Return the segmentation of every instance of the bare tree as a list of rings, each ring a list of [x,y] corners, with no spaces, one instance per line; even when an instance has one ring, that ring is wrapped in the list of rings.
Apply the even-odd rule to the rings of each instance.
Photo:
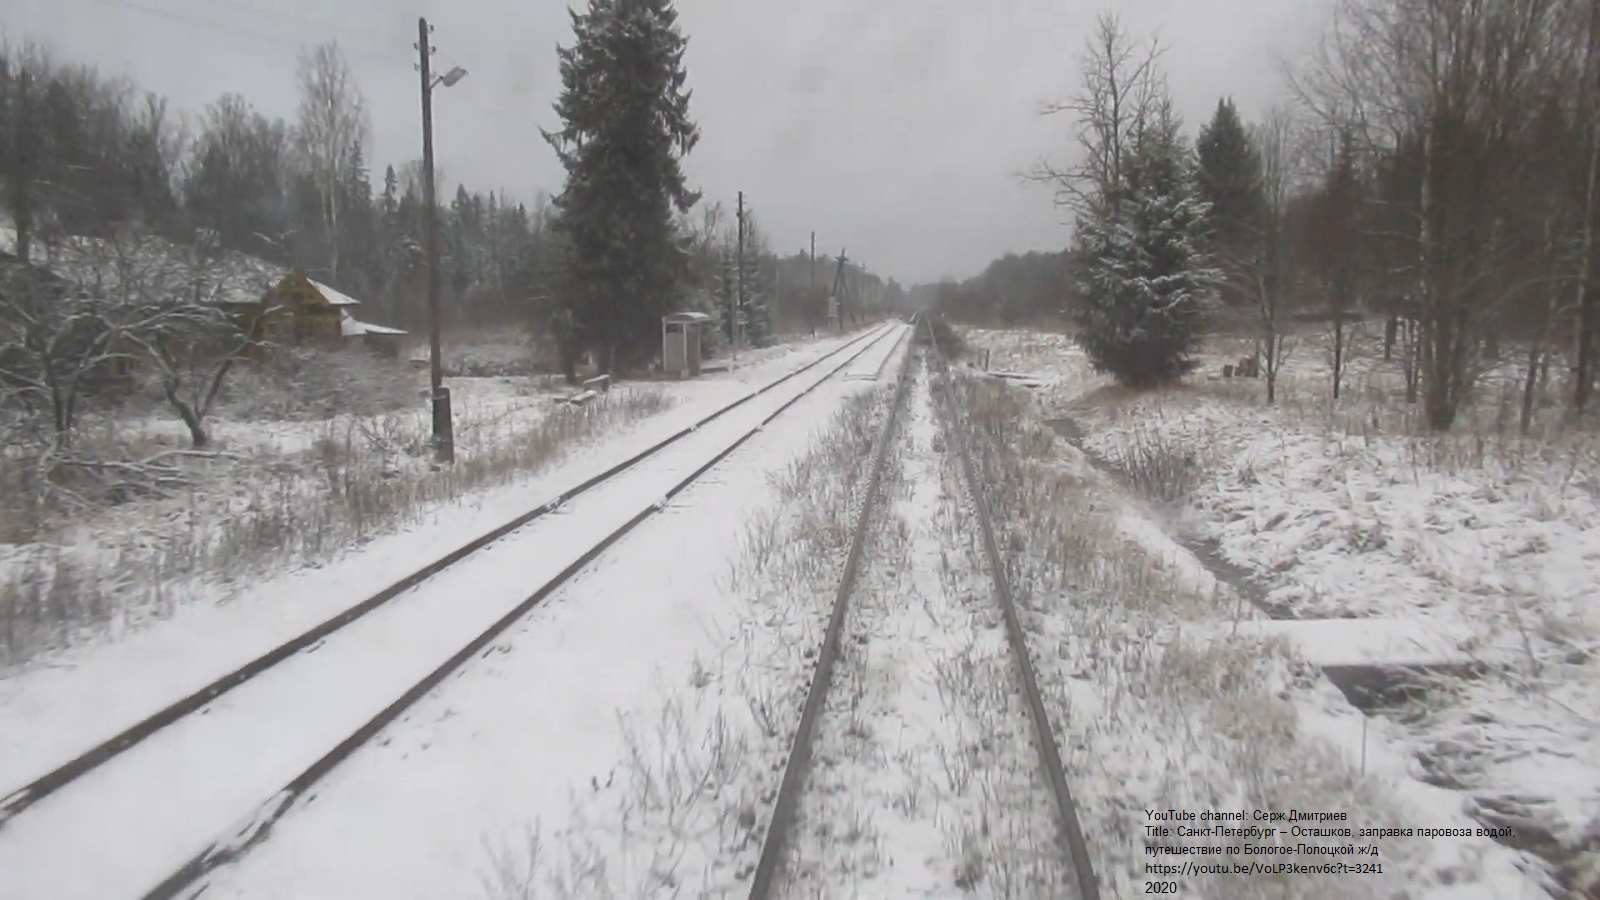
[[[1240,276],[1252,301],[1261,349],[1261,362],[1268,404],[1275,402],[1278,377],[1291,346],[1285,318],[1296,272],[1289,233],[1289,214],[1300,174],[1296,150],[1296,123],[1289,109],[1279,106],[1270,109],[1260,123],[1251,128],[1250,137],[1260,164],[1260,208],[1249,256],[1233,261],[1228,269]]]
[[[71,446],[80,400],[118,355],[115,343],[117,329],[104,297],[83,291],[47,270],[18,261],[0,260],[0,387],[10,399],[26,410],[49,410],[51,444],[57,452]]]
[[[259,321],[234,314],[224,302],[260,301],[273,286],[274,273],[244,258],[223,256],[215,247],[215,236],[204,232],[194,247],[184,247],[132,229],[122,229],[110,240],[75,238],[61,247],[54,265],[70,274],[85,297],[104,298],[106,341],[123,354],[133,353],[153,364],[168,402],[189,431],[193,447],[203,450],[210,442],[205,422],[231,369],[254,343]],[[270,308],[262,316],[277,312]]]
[[[1068,112],[1075,116],[1076,136],[1084,158],[1062,169],[1047,161],[1041,161],[1030,178],[1055,186],[1057,203],[1083,215],[1095,207],[1099,197],[1116,190],[1122,181],[1122,168],[1141,130],[1160,113],[1167,100],[1166,82],[1157,64],[1165,49],[1153,38],[1147,46],[1134,45],[1114,13],[1102,12],[1081,65],[1082,83],[1073,99],[1045,106],[1045,116]]]
[[[1530,236],[1508,227],[1503,215],[1529,163],[1517,153],[1517,136],[1526,132],[1538,106],[1540,87],[1562,47],[1549,36],[1559,33],[1565,0],[1346,0],[1314,64],[1294,80],[1301,98],[1336,133],[1347,134],[1365,159],[1408,153],[1415,154],[1416,195],[1408,204],[1415,226],[1411,273],[1415,287],[1418,358],[1426,417],[1433,429],[1448,429],[1475,384],[1479,342],[1495,307],[1515,292],[1515,262],[1529,253]]]
[[[24,262],[31,261],[31,245],[40,220],[41,195],[45,188],[46,175],[40,136],[42,132],[43,80],[52,66],[43,47],[31,43],[19,48],[0,47],[0,109],[4,114],[4,129],[0,131],[0,182],[4,188],[4,198],[16,232],[15,245],[16,255]]]
[[[299,60],[298,78],[300,83],[299,136],[301,147],[320,198],[322,215],[327,231],[330,266],[333,278],[338,279],[340,256],[340,182],[355,162],[360,147],[366,143],[369,131],[368,110],[337,42],[329,42],[302,53]]]

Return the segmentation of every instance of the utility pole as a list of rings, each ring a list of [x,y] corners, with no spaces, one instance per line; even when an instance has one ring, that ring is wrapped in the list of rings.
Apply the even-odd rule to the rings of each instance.
[[[839,330],[844,331],[846,307],[844,292],[846,287],[845,278],[846,250],[842,248],[838,259],[833,291]]]
[[[737,195],[737,246],[736,265],[737,265],[735,302],[736,306],[731,324],[733,352],[733,361],[737,363],[737,355],[740,341],[739,337],[741,328],[740,314],[744,312],[745,300],[744,269],[744,240],[745,216],[742,190]]]
[[[438,83],[450,88],[467,74],[460,66],[436,78],[431,73],[429,61],[434,50],[429,39],[431,29],[425,18],[419,18],[419,40],[416,45],[420,59],[419,63],[423,136],[424,240],[428,269],[427,293],[430,335],[430,397],[432,416],[432,436],[436,461],[453,462],[453,428],[449,394],[442,384],[441,326],[439,305],[440,277],[439,251],[437,234],[435,170],[432,131],[432,91]]]
[[[808,317],[812,322],[812,335],[815,336],[815,303],[818,298],[816,280],[816,246],[815,233],[813,230],[810,235],[810,285],[807,300]]]

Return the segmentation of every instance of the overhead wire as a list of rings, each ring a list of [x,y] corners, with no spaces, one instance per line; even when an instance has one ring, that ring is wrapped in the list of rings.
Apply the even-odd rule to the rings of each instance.
[[[415,56],[389,48],[382,50],[350,41],[330,22],[275,10],[267,10],[236,0],[206,0],[211,6],[253,14],[321,32],[315,40],[337,39],[341,50],[352,56],[395,66],[402,64],[412,70],[419,69]],[[311,42],[304,34],[296,37],[280,34],[272,34],[233,22],[223,22],[126,0],[92,0],[102,5],[114,6],[155,18],[217,32],[300,49]],[[466,106],[487,117],[517,123],[518,127],[539,129],[539,121],[529,107],[513,107],[503,99],[487,99],[470,91],[453,92],[446,107]],[[462,64],[456,56],[435,50],[435,58],[451,66]]]
[[[100,4],[129,10],[153,17],[227,34],[300,48],[307,43],[304,36],[292,37],[281,34],[273,34],[235,23],[220,22],[193,14],[155,7],[127,0],[92,0]],[[378,50],[349,40],[338,33],[338,29],[329,23],[256,8],[245,4],[220,0],[208,0],[215,6],[254,13],[290,24],[313,27],[338,41],[350,55],[390,63],[410,64],[409,55],[403,57],[392,49]]]
[[[204,0],[212,7],[256,15],[266,19],[318,31],[317,40],[332,38],[338,42],[342,50],[351,56],[394,65],[405,65],[414,72],[418,66],[416,56],[392,48],[378,49],[347,40],[348,31],[341,35],[339,27],[325,20],[257,7],[239,0]],[[301,49],[309,42],[306,35],[292,36],[269,33],[242,24],[216,21],[212,19],[152,6],[132,0],[92,0],[103,5],[125,9],[155,18],[223,33]],[[514,107],[502,99],[493,101],[469,90],[452,94],[446,107],[467,106],[488,117],[508,118],[524,127],[539,128],[537,118],[532,109]],[[449,66],[461,65],[460,59],[453,54],[435,50],[435,58]],[[372,40],[375,36],[368,34],[362,38]]]

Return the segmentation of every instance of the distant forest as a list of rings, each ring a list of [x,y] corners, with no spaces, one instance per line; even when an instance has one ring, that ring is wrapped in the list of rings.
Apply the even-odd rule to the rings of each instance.
[[[336,42],[305,49],[297,62],[300,108],[293,120],[267,115],[238,94],[224,94],[196,116],[173,109],[166,99],[32,42],[0,47],[0,203],[14,230],[18,254],[41,263],[51,243],[73,235],[102,237],[131,226],[185,245],[206,234],[222,246],[296,269],[360,299],[372,321],[418,331],[426,324],[426,266],[422,234],[422,163],[415,159],[376,167],[370,158],[370,109]],[[445,328],[524,328],[542,334],[561,305],[560,264],[551,228],[556,210],[544,192],[528,200],[464,185],[439,197],[439,231]],[[796,331],[822,326],[836,275],[860,310],[896,303],[902,289],[848,260],[842,268],[823,250],[813,264],[808,252],[779,254],[747,205],[744,278],[747,301],[759,297],[770,309],[771,327]],[[738,275],[733,256],[737,241],[732,203],[706,199],[675,221],[692,254],[687,306],[719,314]]]

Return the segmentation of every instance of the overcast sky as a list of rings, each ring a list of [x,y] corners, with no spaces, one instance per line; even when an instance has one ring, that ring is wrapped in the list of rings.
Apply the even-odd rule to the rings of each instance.
[[[1039,104],[1071,94],[1085,37],[1106,0],[678,0],[694,114],[704,136],[685,166],[707,200],[731,204],[740,189],[781,252],[798,251],[816,231],[819,255],[841,250],[879,273],[910,283],[973,275],[1004,252],[1062,248],[1070,235],[1045,188],[1018,179],[1041,155],[1066,159],[1070,122],[1038,116]],[[420,157],[420,115],[414,50],[418,14],[435,24],[436,67],[464,66],[471,75],[435,99],[436,152],[447,177],[477,189],[503,188],[521,200],[560,189],[563,173],[537,128],[557,125],[551,106],[558,85],[554,48],[571,40],[565,2],[550,0],[0,0],[0,25],[11,39],[42,39],[68,60],[89,62],[167,97],[179,109],[197,113],[223,92],[240,92],[265,112],[292,118],[296,107],[295,64],[298,46],[338,38],[373,111],[373,166]],[[1136,36],[1159,33],[1171,48],[1165,62],[1177,101],[1192,129],[1208,116],[1220,95],[1232,94],[1248,117],[1282,95],[1281,62],[1300,58],[1324,22],[1328,0],[1127,0],[1113,5]]]

